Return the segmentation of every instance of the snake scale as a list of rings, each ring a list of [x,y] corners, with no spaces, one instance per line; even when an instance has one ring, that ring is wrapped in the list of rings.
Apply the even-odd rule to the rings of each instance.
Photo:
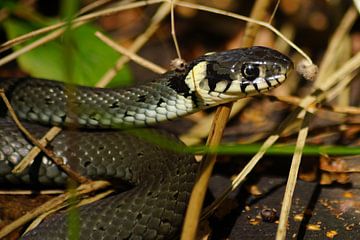
[[[150,83],[125,89],[105,89],[65,85],[59,82],[41,79],[27,78],[0,78],[0,86],[5,92],[18,116],[27,122],[25,126],[37,137],[41,137],[51,125],[63,126],[64,130],[49,144],[55,153],[63,158],[66,163],[81,174],[92,179],[105,179],[115,183],[120,182],[126,189],[104,199],[79,208],[79,239],[173,239],[180,229],[189,196],[196,176],[197,166],[192,156],[164,149],[143,139],[129,130],[114,131],[135,126],[145,126],[176,118],[223,103],[269,91],[283,82],[292,67],[292,63],[290,59],[277,51],[263,47],[253,47],[206,54],[186,64],[184,68],[169,71]],[[44,155],[40,154],[26,171],[19,175],[11,174],[12,168],[28,153],[32,146],[9,118],[5,106],[0,102],[0,182],[5,186],[13,185],[30,186],[36,188],[65,185],[67,177]],[[61,212],[48,217],[37,227],[22,237],[24,239],[68,239],[67,213]],[[180,144],[176,137],[162,132],[155,132],[173,141]]]

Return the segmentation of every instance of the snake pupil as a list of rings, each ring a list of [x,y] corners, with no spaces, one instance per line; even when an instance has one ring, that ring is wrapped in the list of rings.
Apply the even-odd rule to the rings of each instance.
[[[259,76],[260,72],[258,65],[254,64],[244,64],[242,67],[241,72],[242,74],[247,80],[251,81],[255,79]]]

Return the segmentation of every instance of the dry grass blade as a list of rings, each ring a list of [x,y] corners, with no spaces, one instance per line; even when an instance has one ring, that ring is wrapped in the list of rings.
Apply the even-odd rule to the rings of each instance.
[[[0,60],[0,66],[33,49],[60,36],[64,33],[65,29],[60,29],[34,42],[7,56]],[[6,48],[8,46],[10,47],[17,43],[21,42],[27,39],[59,27],[64,23],[59,23],[61,24],[56,24],[49,27],[50,28],[45,28],[37,30],[5,43],[1,46]],[[24,170],[29,164],[32,160],[40,151],[39,147],[34,147],[19,165],[13,169],[14,174],[16,172],[18,173]],[[40,140],[40,143],[46,146],[46,142],[45,139],[50,140],[58,134],[61,130],[55,126],[54,128],[50,129],[48,133],[42,138],[45,140]],[[105,1],[96,4],[96,6],[89,5],[85,10],[88,11],[93,8],[104,4],[109,1]],[[87,22],[80,22],[73,25],[72,28],[76,28]]]
[[[109,15],[121,11],[134,8],[159,3],[163,1],[159,0],[150,0],[148,1],[141,1],[107,9],[101,10],[96,12],[81,16],[68,23],[73,29],[74,28],[78,27],[91,20],[95,19],[99,17]],[[62,35],[66,29],[59,29],[36,41],[8,55],[0,60],[0,66],[11,61],[34,48],[35,48]],[[43,33],[63,27],[68,24],[64,22],[60,22],[51,26],[43,28],[21,36],[5,43],[0,46],[2,51],[14,45],[24,41],[28,39]]]
[[[221,195],[221,196],[214,201],[205,209],[204,210],[202,214],[202,219],[205,219],[211,215],[220,205],[228,196],[231,192],[235,189],[245,180],[248,175],[253,169],[266,152],[268,148],[269,148],[276,142],[279,137],[280,136],[274,134],[267,138],[265,142],[263,144],[260,149],[256,154],[242,170],[233,180],[231,186],[226,189]]]
[[[170,0],[171,4],[170,8],[171,10],[171,33],[173,40],[174,44],[177,54],[178,59],[182,59],[181,54],[178,43],[176,35],[175,25],[174,14],[174,0]]]
[[[89,12],[94,9],[106,4],[112,1],[113,0],[98,0],[93,2],[92,2],[80,9],[78,15],[81,15],[87,12]]]
[[[77,204],[77,208],[78,207],[92,203],[104,198],[108,196],[113,193],[114,193],[114,190],[111,189],[101,193],[99,193],[92,197],[88,197],[84,199],[83,199]]]
[[[352,58],[336,71],[333,59],[334,53],[340,50],[336,47],[341,41],[358,14],[354,8],[350,8],[337,32],[330,43],[320,68],[319,76],[314,85],[316,89],[304,99],[272,96],[276,99],[298,106],[280,126],[263,144],[261,148],[233,181],[233,185],[227,189],[225,193],[203,212],[202,217],[207,217],[226,198],[229,193],[240,185],[268,150],[279,138],[284,129],[288,129],[291,123],[302,117],[302,125],[298,134],[297,143],[286,188],[277,235],[277,239],[286,239],[286,227],[300,162],[308,131],[308,125],[313,115],[319,108],[328,109],[334,112],[349,114],[360,114],[360,109],[355,107],[341,107],[315,104],[335,98],[352,80],[359,73],[360,59],[359,53]],[[96,33],[98,37],[110,46],[124,55],[116,63],[114,67],[110,69],[96,86],[105,87],[121,67],[130,59],[144,64],[144,60],[134,53],[142,47],[159,26],[160,21],[171,12],[171,32],[177,53],[180,54],[175,33],[174,10],[175,5],[197,9],[251,22],[256,26],[263,26],[271,30],[300,52],[306,58],[311,62],[310,58],[299,49],[279,31],[267,23],[249,18],[232,13],[209,7],[186,2],[171,0],[140,1],[129,5],[106,9],[78,17],[73,23],[81,24],[97,17],[107,15],[121,10],[163,2],[154,16],[151,24],[142,35],[135,40],[131,47],[127,50],[102,34]],[[202,199],[205,194],[206,187],[216,159],[216,155],[206,155],[202,164],[203,171],[194,188],[195,196],[197,203],[193,205],[189,204],[188,212],[181,239],[194,239],[202,204]],[[220,142],[226,122],[234,108],[232,103],[217,109],[207,143],[210,147],[215,146]],[[42,29],[35,31],[30,35],[19,38],[4,47],[21,42],[27,37],[32,36],[62,27],[63,23],[53,25],[47,29]],[[20,51],[10,58],[0,59],[0,65],[12,60],[17,56],[42,44],[34,45],[29,44],[24,51]],[[64,29],[60,29],[42,39],[46,42],[61,35]],[[192,134],[202,137],[208,132],[201,128],[193,130]],[[149,63],[154,72],[162,73],[166,70]],[[252,41],[253,33],[248,26],[246,37],[249,37],[248,44]],[[210,120],[202,120],[203,127],[210,128]],[[181,137],[188,145],[190,140],[196,143],[197,139],[186,140],[189,135],[185,135]],[[110,190],[95,197],[91,201],[105,196],[111,192]],[[104,4],[110,0],[100,0],[92,7],[97,7],[96,4]],[[265,13],[265,11],[257,9],[257,13]],[[55,209],[61,208],[56,201]],[[269,4],[270,0],[262,2]],[[257,5],[263,1],[256,1]],[[2,230],[0,236],[4,236]],[[246,104],[246,100],[241,102]]]
[[[300,54],[312,65],[312,61],[310,57],[295,44],[291,41],[279,31],[270,24],[266,22],[254,19],[250,17],[246,17],[241,15],[213,8],[202,5],[190,3],[188,2],[179,1],[175,4],[184,7],[195,9],[208,12],[215,13],[221,15],[232,17],[232,18],[237,19],[258,25],[262,26],[270,30],[282,39],[293,48]]]
[[[346,114],[351,115],[355,115],[360,114],[360,108],[356,107],[345,106],[327,105],[323,104],[325,105],[320,105],[318,106],[312,105],[307,108],[311,111],[314,111],[314,108],[318,109],[317,110],[321,109],[330,111],[336,113]],[[330,101],[334,99],[339,93],[342,89],[343,89],[350,83],[357,73],[353,73],[346,77],[327,93],[327,100]],[[302,99],[294,96],[279,96],[268,94],[264,94],[266,95],[272,99],[296,106],[299,106],[300,103]]]
[[[6,107],[7,107],[10,115],[22,133],[24,133],[27,138],[36,146],[42,150],[47,156],[53,160],[56,165],[60,168],[71,178],[75,181],[79,183],[84,183],[90,181],[88,179],[82,176],[75,171],[71,169],[68,165],[64,164],[64,163],[63,159],[55,155],[56,154],[52,151],[43,146],[37,139],[33,137],[29,131],[23,126],[17,117],[14,111],[3,90],[4,89],[0,89],[0,95],[4,102]]]
[[[13,168],[12,173],[17,174],[21,173],[22,172],[31,164],[33,160],[41,151],[41,149],[36,146],[34,146],[29,152],[21,161],[20,163],[15,166],[15,168]],[[61,128],[57,127],[52,127],[39,141],[39,143],[46,147],[47,143],[54,139],[61,131]]]
[[[133,3],[130,3],[123,5],[112,7],[102,10],[101,10],[91,13],[81,16],[73,20],[71,23],[72,24],[79,22],[91,20],[98,18],[98,17],[110,15],[120,11],[147,6],[147,5],[151,5],[163,2],[163,0],[149,0],[145,1],[137,1]]]
[[[38,209],[36,209],[32,212],[20,218],[13,223],[3,229],[0,233],[1,236],[4,236],[25,223],[48,209],[52,209],[51,213],[55,211],[61,207],[55,207],[61,202],[65,201],[67,197],[60,196],[56,198],[51,200]],[[161,20],[168,14],[169,10],[169,3],[164,3],[159,9],[158,13],[154,15],[153,19],[152,24],[142,36],[138,38],[134,45],[133,44],[134,48],[140,48],[155,31],[158,27]],[[7,56],[7,58],[0,60],[0,63],[3,64],[14,59],[24,53],[53,39],[60,36],[64,32],[63,28],[48,35],[29,45],[17,52],[13,55]],[[62,26],[62,24],[58,24],[46,29],[41,29],[21,38],[16,39],[17,41],[7,43],[11,46],[16,43],[39,34]],[[111,190],[101,194],[100,194],[88,200],[81,202],[83,204],[95,201],[108,195],[111,191]],[[78,22],[72,25],[72,29],[86,22],[79,22],[81,20],[77,20]],[[135,7],[132,5],[125,7],[121,7],[116,9],[129,9]],[[95,184],[95,187],[91,187],[89,192],[99,189]],[[103,182],[102,187],[108,186],[108,182]],[[139,4],[146,5],[147,2],[143,2]],[[163,69],[158,69],[158,72],[163,72]],[[44,214],[43,217],[44,217],[49,214]],[[104,15],[107,11],[103,11]],[[77,175],[75,173],[70,175]],[[41,217],[40,219],[37,221],[41,221]],[[158,1],[152,1],[155,2],[160,2]],[[135,3],[138,5],[139,3]]]
[[[68,24],[74,26],[78,23],[84,23],[102,16],[105,16],[113,14],[117,12],[126,10],[139,7],[155,4],[163,2],[163,0],[150,0],[146,1],[139,1],[134,3],[130,3],[125,5],[121,5],[116,7],[110,7],[110,8],[83,15],[75,19]],[[42,28],[32,32],[13,39],[4,43],[0,47],[0,51],[3,51],[14,45],[22,42],[35,36],[63,27],[69,23],[61,22],[56,24],[55,24],[48,27]]]
[[[312,104],[319,103],[325,100],[330,93],[332,97],[335,97],[344,87],[354,78],[350,77],[348,81],[346,81],[346,85],[343,84],[338,85],[345,77],[350,75],[355,76],[355,73],[359,71],[360,61],[360,52],[354,56],[342,65],[342,67],[335,72],[329,77],[328,77],[326,82],[321,85],[319,89],[315,89],[312,94],[307,96],[299,103],[299,107],[303,108],[305,110],[300,114],[304,115],[305,111],[313,111]]]
[[[192,192],[186,213],[183,229],[181,236],[181,240],[195,239],[198,225],[200,220],[203,203],[207,187],[216,159],[216,154],[211,154],[203,157],[200,167],[199,173]],[[228,104],[218,107],[216,111],[207,142],[207,146],[212,147],[216,147],[220,143],[225,126],[230,114],[233,103],[228,103]],[[251,17],[257,19],[263,19],[266,14],[266,9],[272,4],[267,0],[257,0],[255,3],[251,13]],[[258,28],[253,26],[251,23],[247,25],[243,42],[243,47],[251,46],[254,40]]]
[[[333,106],[326,105],[322,106],[323,109],[327,109],[333,112],[338,113],[353,115],[360,115],[360,108],[348,106]],[[342,89],[346,87],[347,86],[342,86]],[[330,95],[331,97],[333,96],[331,95]]]
[[[59,22],[61,23],[54,24],[50,26],[46,27],[36,30],[30,32],[26,34],[24,34],[20,36],[10,40],[0,45],[0,52],[2,52],[10,48],[15,45],[19,44],[27,40],[42,34],[45,33],[52,31],[64,26],[64,22]],[[79,11],[78,15],[82,14],[109,2],[112,0],[103,0],[101,1],[97,1],[86,6]]]
[[[276,142],[280,135],[287,127],[291,123],[296,119],[299,114],[304,116],[305,112],[301,109],[306,109],[309,111],[314,112],[317,110],[312,107],[314,103],[319,102],[325,99],[327,95],[327,91],[330,87],[334,86],[341,77],[346,76],[350,74],[356,70],[360,64],[360,53],[359,53],[346,62],[340,69],[330,76],[326,84],[323,84],[320,92],[315,89],[312,93],[303,99],[297,104],[298,106],[280,125],[279,129],[269,137],[265,141],[260,150],[249,162],[240,173],[236,176],[232,182],[232,186],[228,188],[222,193],[220,197],[213,202],[203,213],[203,217],[205,217],[212,213],[231,192],[235,189],[244,181],[246,176],[253,168],[265,153],[269,147],[270,147]],[[348,29],[352,25],[350,21],[346,21]],[[338,88],[337,95],[341,90],[342,88]],[[355,18],[353,15],[352,22]],[[342,84],[343,88],[346,87]]]
[[[359,74],[360,70],[360,69],[356,69],[343,78],[338,84],[327,91],[325,97],[327,102],[329,102],[333,100],[339,95],[341,91],[346,88],[355,77]],[[331,109],[335,112],[338,112],[352,114],[359,114],[359,108],[347,106],[338,106],[334,105],[330,106],[325,104],[324,108]]]
[[[126,56],[130,59],[142,66],[154,72],[159,74],[163,74],[167,70],[163,68],[139,56],[123,47],[101,33],[100,32],[96,32],[95,34],[98,38],[118,52]]]
[[[95,191],[104,188],[108,186],[108,183],[104,181],[95,181],[89,184],[95,184],[91,191],[84,193],[77,192],[75,191],[67,192],[69,195],[66,200],[64,200],[61,204],[55,205],[54,203],[53,207],[49,208],[49,210],[36,217],[36,218],[29,226],[24,233],[25,234],[30,231],[37,227],[46,217],[66,207],[69,207],[69,204],[65,201],[71,198],[75,198],[81,195]],[[104,198],[108,196],[114,192],[115,191],[111,189],[97,194],[96,195],[91,197],[87,197],[81,200],[76,206],[77,207],[83,206],[95,202]],[[41,208],[42,206],[38,207]]]
[[[187,209],[186,214],[185,220],[181,237],[182,240],[191,239],[195,239],[200,218],[200,215],[206,191],[209,179],[216,161],[216,155],[205,155],[201,162],[199,173],[193,188]],[[213,124],[210,131],[207,144],[209,147],[216,146],[220,143],[222,136],[223,131],[225,127],[227,120],[231,110],[231,103],[224,106],[218,107],[214,119]]]
[[[65,205],[66,201],[65,199],[61,204],[59,203],[54,203],[54,205],[48,210],[37,216],[34,215],[34,219],[26,229],[23,233],[23,235],[24,235],[34,229],[48,216],[64,208],[66,204]],[[24,222],[23,226],[25,224]]]
[[[286,233],[289,213],[291,207],[292,199],[295,188],[303,150],[306,140],[308,132],[309,126],[310,121],[313,116],[311,113],[307,113],[303,119],[301,128],[299,132],[295,149],[294,155],[293,155],[291,167],[289,172],[288,179],[282,204],[280,216],[279,223],[276,236],[276,240],[282,240],[286,239]]]
[[[21,226],[44,213],[60,206],[71,197],[73,197],[73,192],[72,194],[68,193],[64,193],[50,200],[43,204],[39,207],[27,213],[13,222],[6,226],[0,230],[0,239],[4,238],[5,236]],[[93,181],[93,182],[85,184],[79,186],[75,194],[77,196],[83,195],[93,191],[101,189],[109,186],[110,184],[105,181]]]
[[[202,218],[206,218],[208,216],[227,198],[229,194],[241,184],[243,183],[247,176],[252,170],[270,147],[279,139],[281,133],[289,124],[293,122],[293,121],[300,112],[302,108],[298,108],[293,111],[279,126],[277,130],[268,137],[262,145],[259,151],[254,155],[249,162],[242,170],[233,180],[231,185],[223,192],[219,198],[218,198],[210,205],[205,209],[202,215]]]
[[[51,195],[54,194],[58,195],[59,194],[64,193],[64,191],[62,190],[53,189],[55,190],[48,189],[50,190],[46,190],[36,191],[36,192],[32,190],[8,190],[0,191],[0,195],[32,195],[36,193],[41,194]]]
[[[330,76],[327,79],[326,83],[323,83],[319,88],[325,92],[332,88],[344,78],[344,76],[347,76],[353,72],[359,69],[360,63],[360,52],[359,52],[341,66],[343,67],[340,68]]]
[[[159,7],[157,11],[152,18],[150,26],[138,37],[137,37],[133,43],[129,48],[129,52],[137,52],[148,40],[155,32],[159,27],[160,26],[160,22],[170,13],[170,5],[167,1]],[[116,75],[118,71],[123,65],[129,61],[129,58],[125,56],[121,56],[116,62],[114,67],[108,70],[101,79],[96,85],[98,87],[105,87]]]
[[[53,30],[55,30],[63,26],[63,23],[57,23],[59,24],[54,24],[48,27],[45,27],[31,32],[20,36],[10,40],[2,44],[1,43],[0,52],[1,52],[6,50],[12,47],[25,41],[41,34],[49,32]]]
[[[46,43],[59,37],[65,32],[65,29],[59,29],[35,41],[8,55],[1,59],[0,60],[0,66],[1,66],[15,59],[21,55],[29,51]],[[79,22],[73,25],[72,24],[72,28],[75,28],[80,26],[87,22],[84,21],[83,22]]]
[[[215,114],[211,113],[211,114],[205,116],[198,120],[194,126],[189,130],[185,133],[179,137],[187,146],[193,145],[201,143],[202,139],[208,136],[211,126]],[[229,118],[230,119],[236,115],[242,109],[243,109],[250,100],[251,99],[242,99],[234,103],[230,113]]]
[[[354,23],[355,19],[356,19],[358,14],[355,8],[351,7],[350,8],[344,16],[336,31],[333,35],[331,39],[322,61],[319,67],[319,73],[314,85],[317,88],[321,88],[321,86],[326,79],[332,72],[333,68],[331,67],[335,61],[334,60],[334,56],[337,56],[336,52],[339,48],[339,45],[341,45],[341,42],[344,38],[345,34],[347,34],[349,30]]]

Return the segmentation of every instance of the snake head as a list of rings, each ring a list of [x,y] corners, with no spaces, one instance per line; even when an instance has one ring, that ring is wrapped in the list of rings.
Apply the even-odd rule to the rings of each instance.
[[[280,85],[286,78],[289,72],[293,67],[292,61],[286,56],[275,50],[269,48],[257,46],[249,48],[237,49],[216,53],[211,53],[205,56],[193,67],[192,78],[193,83],[198,94],[206,106],[213,106],[222,103],[235,100],[247,96],[251,96],[265,92]]]

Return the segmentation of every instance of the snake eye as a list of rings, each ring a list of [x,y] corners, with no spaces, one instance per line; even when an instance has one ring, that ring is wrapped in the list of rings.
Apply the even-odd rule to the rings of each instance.
[[[251,81],[255,79],[259,76],[260,72],[259,68],[257,64],[244,64],[241,69],[241,72],[244,77],[248,80]]]

